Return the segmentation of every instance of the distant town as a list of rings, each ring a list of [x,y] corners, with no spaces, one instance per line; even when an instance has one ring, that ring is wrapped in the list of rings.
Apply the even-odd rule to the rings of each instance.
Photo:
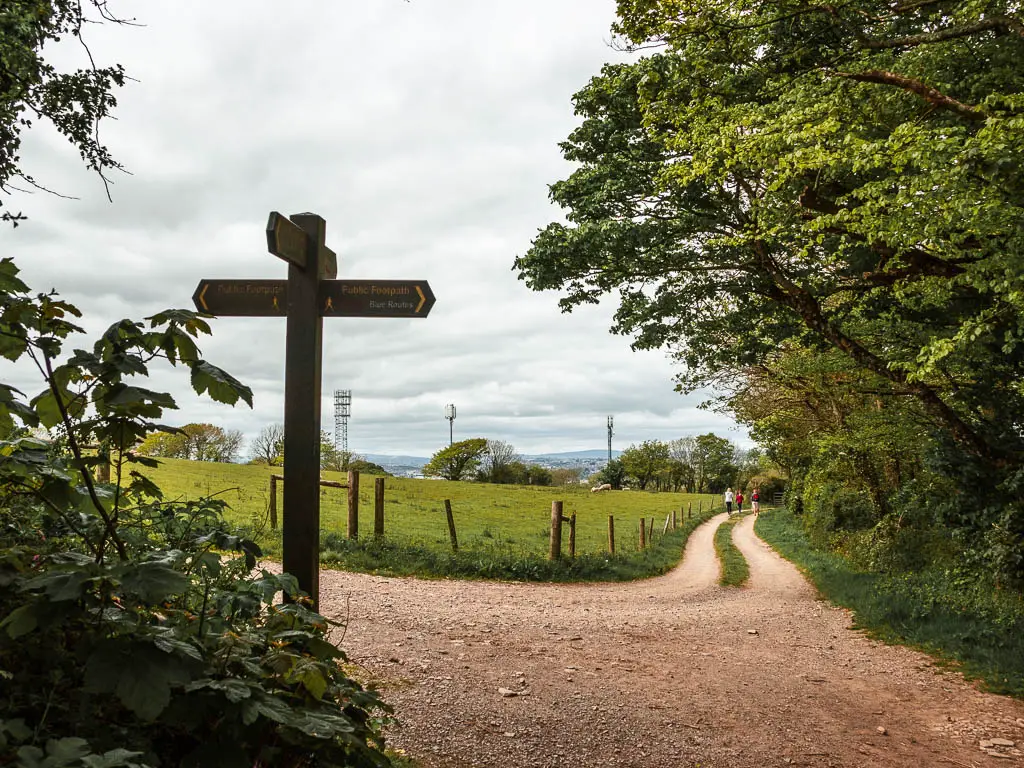
[[[608,459],[608,450],[587,450],[536,455],[525,455],[521,457],[524,461],[536,464],[549,469],[579,469],[584,480],[604,467]],[[373,454],[361,454],[369,461],[379,465],[396,477],[423,478],[422,467],[430,461],[428,457],[401,455]],[[614,449],[611,454],[617,458],[622,452]]]

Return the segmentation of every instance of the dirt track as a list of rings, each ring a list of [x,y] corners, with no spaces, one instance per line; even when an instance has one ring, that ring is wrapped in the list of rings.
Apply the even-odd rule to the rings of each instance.
[[[568,586],[395,579],[327,571],[321,577],[322,612],[350,620],[342,646],[382,684],[403,725],[391,731],[391,745],[403,748],[423,766],[700,766],[704,768],[759,768],[763,766],[984,766],[1024,764],[1024,703],[980,692],[956,673],[944,672],[916,651],[879,644],[850,629],[849,614],[822,602],[794,567],[777,556],[753,534],[753,518],[746,518],[735,528],[734,539],[751,566],[750,585],[741,589],[720,588],[711,537],[724,514],[694,532],[680,567],[664,577],[636,583]],[[979,741],[995,737],[1014,741],[1017,747],[995,746],[1000,758],[979,750]]]

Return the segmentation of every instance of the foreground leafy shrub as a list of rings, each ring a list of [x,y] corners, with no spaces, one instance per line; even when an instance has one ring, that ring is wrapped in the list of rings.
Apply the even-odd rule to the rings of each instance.
[[[132,467],[153,462],[130,451],[146,435],[164,427],[155,421],[176,405],[170,395],[138,386],[154,359],[189,367],[195,390],[227,403],[252,400],[249,389],[200,357],[194,339],[210,329],[195,313],[174,310],[150,318],[149,327],[126,320],[111,326],[90,351],[78,349],[62,363],[57,360],[65,341],[81,331],[66,319],[79,313],[52,295],[30,296],[11,260],[0,261],[0,354],[13,361],[28,359],[38,367],[47,387],[30,401],[10,385],[0,388],[0,481],[0,765],[101,768],[121,766],[387,766],[380,729],[388,707],[346,674],[343,653],[328,641],[331,623],[311,609],[292,577],[254,571],[260,548],[225,525],[222,501],[165,502],[159,489]]]

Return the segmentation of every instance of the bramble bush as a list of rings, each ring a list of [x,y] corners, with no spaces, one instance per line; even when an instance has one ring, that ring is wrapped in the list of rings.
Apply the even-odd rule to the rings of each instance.
[[[101,768],[159,766],[388,766],[381,730],[391,710],[346,673],[344,654],[328,640],[333,623],[314,611],[292,577],[255,570],[260,548],[225,524],[222,500],[170,501],[134,467],[154,464],[130,449],[149,433],[171,429],[156,421],[176,405],[171,395],[141,386],[155,360],[189,368],[194,389],[224,403],[251,402],[251,390],[202,358],[194,340],[211,330],[194,312],[171,310],[148,318],[148,325],[127,320],[113,324],[89,350],[77,349],[59,363],[65,345],[82,331],[72,320],[80,312],[53,294],[31,295],[10,258],[0,261],[0,356],[36,364],[46,388],[33,399],[0,382],[0,553],[0,763],[36,768]],[[41,427],[54,439],[40,439]]]

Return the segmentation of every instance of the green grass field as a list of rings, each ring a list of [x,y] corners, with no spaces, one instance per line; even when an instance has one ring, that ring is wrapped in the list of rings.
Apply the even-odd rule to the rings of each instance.
[[[500,578],[559,578],[558,574],[539,566],[548,554],[552,500],[564,501],[563,515],[577,514],[576,550],[582,562],[592,562],[593,567],[563,573],[568,578],[633,578],[665,571],[667,562],[664,556],[655,557],[667,515],[692,507],[693,519],[703,519],[717,496],[623,491],[592,493],[586,487],[539,487],[392,478],[385,478],[385,546],[372,542],[374,477],[365,475],[360,478],[359,545],[344,541],[347,533],[347,490],[332,488],[321,488],[321,528],[325,562],[354,569],[425,575],[479,575]],[[280,468],[163,459],[159,468],[144,472],[162,489],[168,500],[216,496],[229,504],[228,519],[251,530],[268,555],[280,554],[280,533],[269,530],[270,475],[281,473]],[[450,545],[443,500],[451,499],[462,562],[457,564],[449,555]],[[638,554],[639,520],[654,518],[656,548]],[[607,558],[608,516],[615,516],[616,559]],[[681,551],[675,551],[676,540],[686,541],[679,533],[669,536],[672,542],[671,563],[678,562]],[[601,564],[635,560],[626,569],[606,568]],[[346,482],[344,474],[324,472],[324,479]],[[568,551],[568,525],[563,532],[563,552]],[[517,564],[512,570],[494,564],[498,561]],[[286,484],[279,484],[279,493],[287,493]]]

